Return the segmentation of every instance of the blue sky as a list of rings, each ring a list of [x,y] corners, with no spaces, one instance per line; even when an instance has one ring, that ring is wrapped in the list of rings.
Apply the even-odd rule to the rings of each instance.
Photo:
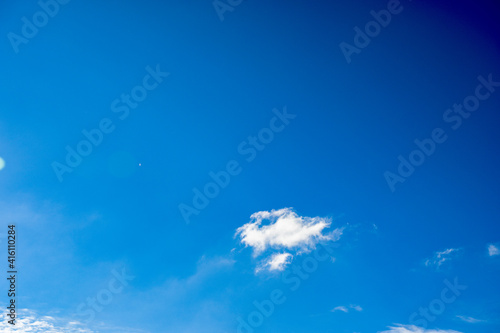
[[[498,150],[500,117],[499,12],[493,1],[342,1],[332,2],[206,1],[99,1],[41,1],[1,4],[0,157],[0,241],[6,261],[7,225],[17,225],[18,324],[14,330],[4,317],[0,324],[1,332],[262,332],[409,333],[498,332],[500,308],[498,277],[500,273],[500,190]],[[3,291],[0,301],[4,312],[9,299]],[[8,289],[4,278],[0,288]]]

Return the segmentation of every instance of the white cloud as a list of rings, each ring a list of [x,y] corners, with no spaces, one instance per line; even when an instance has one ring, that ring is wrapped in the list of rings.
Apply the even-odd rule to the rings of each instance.
[[[347,313],[349,310],[344,306],[338,306],[331,310],[332,312],[341,311]]]
[[[462,333],[457,331],[451,330],[431,329],[427,329],[419,327],[412,325],[405,325],[397,324],[397,326],[388,328],[390,329],[379,333]]]
[[[489,244],[488,247],[488,252],[489,256],[491,256],[500,255],[500,249],[496,246],[492,244]]]
[[[485,320],[476,319],[476,318],[464,316],[458,315],[456,317],[462,320],[463,321],[470,323],[476,323],[485,322]]]
[[[363,310],[361,306],[357,305],[350,305],[348,306],[338,306],[332,309],[331,312],[335,312],[340,311],[347,313],[352,309],[353,310],[360,312]]]
[[[350,305],[351,308],[359,312],[361,312],[363,310],[361,306],[357,305]]]
[[[291,261],[293,257],[290,253],[277,253],[264,260],[260,267],[256,270],[258,271],[262,270],[266,268],[271,271],[283,271],[286,267]]]
[[[324,230],[330,227],[332,221],[328,218],[312,217],[303,217],[299,216],[290,208],[278,209],[280,210],[263,211],[252,214],[250,222],[237,229],[236,235],[241,236],[241,242],[247,246],[252,247],[257,255],[269,248],[281,248],[307,250],[314,249],[316,244],[320,241],[332,240],[340,235],[341,231],[337,229],[332,233],[327,235],[323,234]],[[261,225],[264,220],[270,220],[269,225]]]
[[[437,251],[432,258],[426,260],[425,263],[426,266],[435,266],[438,268],[445,262],[451,259],[455,253],[456,254],[459,250],[460,249],[458,249],[451,248],[443,251]]]
[[[94,331],[84,328],[82,324],[78,322],[69,320],[64,320],[48,316],[41,316],[33,311],[25,309],[19,309],[17,315],[14,327],[6,320],[8,311],[4,310],[2,315],[2,319],[0,322],[0,332],[13,332],[48,333],[61,333],[65,332],[78,333],[94,333]]]
[[[338,240],[342,233],[342,228],[335,229],[329,233],[325,233],[326,229],[330,228],[331,224],[331,219],[318,217],[303,217],[298,215],[290,208],[284,208],[279,210],[263,211],[252,213],[250,222],[240,227],[236,230],[235,237],[239,236],[241,243],[253,249],[253,253],[255,257],[260,255],[267,250],[280,251],[267,257],[256,271],[260,271],[264,268],[281,271],[290,263],[293,256],[290,252],[295,251],[296,254],[307,253],[315,249],[318,242],[333,241]],[[288,250],[284,254],[282,250]]]
[[[26,309],[17,309],[16,313],[15,326],[9,323],[8,311],[6,310],[1,311],[2,320],[0,322],[0,332],[33,333],[148,333],[141,329],[136,329],[109,325],[102,323],[95,323],[95,329],[90,329],[84,324],[69,317],[66,318],[54,316],[42,315],[32,310]],[[6,309],[6,305],[0,304],[2,308]]]

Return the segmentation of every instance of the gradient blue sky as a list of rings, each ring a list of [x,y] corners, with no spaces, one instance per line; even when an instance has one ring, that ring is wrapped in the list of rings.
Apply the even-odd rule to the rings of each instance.
[[[388,1],[243,1],[220,20],[211,1],[81,1],[71,0],[16,53],[8,38],[10,32],[20,35],[24,16],[30,18],[41,9],[35,0],[1,4],[0,81],[0,156],[6,163],[0,174],[0,246],[5,247],[7,224],[16,223],[18,232],[19,303],[26,325],[43,332],[68,332],[68,324],[86,321],[76,308],[89,297],[95,297],[122,268],[135,277],[92,321],[81,325],[83,332],[237,332],[238,317],[247,317],[255,308],[252,302],[266,300],[274,289],[284,290],[286,299],[254,332],[363,332],[498,332],[500,328],[500,257],[488,246],[500,247],[500,189],[498,144],[500,137],[500,87],[455,131],[442,119],[445,111],[474,93],[480,75],[500,81],[499,44],[500,12],[493,1],[401,1],[402,11],[348,64],[338,44],[353,43],[355,25],[361,27],[373,19],[369,11],[386,9]],[[283,271],[256,272],[262,259],[236,233],[256,212],[276,210],[291,207],[301,218],[316,217],[332,223],[319,234],[326,235],[340,227],[343,231],[338,241],[309,237],[309,248],[278,246],[270,250],[291,252],[294,261]],[[393,193],[384,178],[385,171],[397,172],[399,155],[406,157],[416,148],[413,140],[429,138],[434,128],[442,128],[449,137]],[[54,161],[64,163],[67,145],[74,147],[84,138],[81,131],[96,128],[104,117],[112,120],[115,128],[89,156],[60,182],[51,167]],[[223,170],[231,159],[239,162],[242,171],[187,224],[179,210],[180,203],[192,205],[193,188],[202,189],[211,179],[208,173]],[[410,315],[440,296],[446,280],[456,279],[469,287],[422,331],[410,326]],[[171,73],[122,121],[110,104],[143,82],[148,66]],[[277,110],[297,115],[250,163],[238,151],[238,145],[268,126]],[[281,279],[285,271],[314,253],[308,250],[334,243],[333,259],[325,260],[295,292]],[[49,326],[36,328],[35,318]],[[1,308],[9,301],[2,291]],[[0,329],[9,331],[3,319]]]

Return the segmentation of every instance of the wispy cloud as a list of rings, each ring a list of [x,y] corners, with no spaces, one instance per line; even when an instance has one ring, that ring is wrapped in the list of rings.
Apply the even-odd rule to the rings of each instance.
[[[427,329],[419,327],[412,325],[405,325],[397,324],[397,325],[393,327],[389,327],[389,330],[383,331],[378,333],[462,333],[457,331],[451,330],[431,329]]]
[[[425,260],[424,264],[426,265],[424,266],[433,266],[437,268],[438,268],[447,261],[448,261],[454,257],[459,251],[459,249],[451,248],[450,248],[443,251],[438,251],[430,258]]]
[[[500,249],[496,246],[493,244],[489,244],[488,247],[488,252],[489,256],[493,256],[500,255]]]
[[[229,332],[233,325],[231,321],[235,316],[233,312],[231,291],[219,283],[221,278],[231,282],[235,261],[231,255],[217,256],[209,255],[201,257],[193,267],[193,273],[180,277],[167,277],[163,280],[143,288],[137,288],[138,284],[131,285],[100,313],[96,313],[96,320],[82,326],[87,317],[78,312],[78,303],[87,302],[87,298],[96,298],[98,291],[107,286],[112,277],[110,273],[113,268],[125,266],[122,261],[94,261],[84,266],[80,264],[79,257],[75,257],[75,245],[70,235],[90,225],[100,218],[98,213],[83,214],[77,218],[69,217],[64,214],[64,208],[51,202],[41,202],[29,197],[22,197],[23,201],[19,199],[0,200],[0,220],[15,224],[23,231],[23,243],[27,244],[23,252],[23,290],[30,290],[23,302],[27,310],[18,309],[19,320],[14,331],[7,322],[4,311],[0,311],[3,318],[0,322],[0,332],[39,333],[136,333],[163,332],[196,333],[205,332]],[[0,245],[5,244],[7,227],[0,229]],[[46,293],[51,295],[50,304],[46,303]],[[136,282],[142,278],[139,272]],[[0,302],[0,308],[7,308]],[[142,308],[141,312],[137,313],[137,308]]]
[[[267,269],[271,271],[283,271],[286,267],[291,261],[293,257],[290,253],[277,253],[265,259],[257,269],[257,271],[264,270],[262,269]]]
[[[347,313],[351,310],[357,311],[360,312],[363,310],[361,306],[357,305],[349,305],[347,306],[338,306],[332,309],[331,312],[337,312],[339,311]]]
[[[344,306],[338,306],[331,310],[333,312],[341,311],[346,313],[350,310],[346,309],[348,308]]]
[[[363,310],[361,306],[357,305],[350,305],[350,307],[356,311],[361,312]]]
[[[260,265],[257,271],[267,268],[269,270],[284,270],[295,254],[307,253],[315,249],[319,242],[338,240],[342,233],[342,228],[335,229],[329,233],[324,232],[331,226],[331,219],[318,217],[301,217],[290,208],[284,208],[279,210],[263,211],[257,212],[251,215],[249,223],[245,224],[236,230],[235,237],[239,236],[241,243],[253,249],[253,254],[256,257],[269,250],[276,252],[269,255]]]
[[[92,333],[142,333],[165,332],[188,333],[217,332],[230,332],[234,325],[232,321],[236,315],[232,307],[234,294],[234,290],[229,286],[238,275],[234,268],[235,262],[230,255],[222,256],[202,255],[186,276],[170,276],[145,288],[136,288],[132,286],[124,293],[120,295],[120,301],[112,304],[112,308],[104,312],[105,316],[100,316],[86,327],[93,329]],[[119,324],[124,326],[141,328],[143,331],[128,329],[121,330],[115,327]],[[142,278],[137,274],[137,280]],[[141,312],[136,312],[139,307]]]
[[[33,311],[26,309],[19,309],[16,320],[15,325],[13,326],[6,321],[8,311],[4,310],[2,316],[3,320],[0,321],[0,332],[10,332],[15,327],[15,332],[46,333],[59,333],[63,332],[80,333],[94,333],[96,332],[83,327],[84,326],[80,322],[67,319],[56,318],[51,316],[43,316]]]
[[[471,317],[458,315],[456,317],[468,323],[476,323],[487,322],[484,320],[482,320]]]

